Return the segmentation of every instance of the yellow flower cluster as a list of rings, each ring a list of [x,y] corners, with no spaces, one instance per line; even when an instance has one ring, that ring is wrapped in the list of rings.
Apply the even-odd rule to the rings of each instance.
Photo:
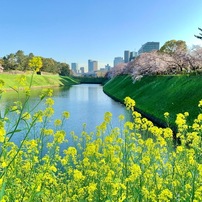
[[[129,97],[126,97],[124,100],[124,102],[126,106],[126,107],[129,111],[130,108],[133,112],[134,111],[135,103],[135,101]]]
[[[4,128],[4,124],[1,120],[0,123],[0,143],[3,143],[5,139],[5,136],[6,132]]]
[[[200,100],[198,106],[198,107],[202,107],[202,100]]]
[[[18,146],[11,141],[13,136],[19,132],[17,123],[13,126],[11,131],[5,131],[4,122],[0,122],[0,142],[1,146],[0,153],[0,201],[55,201],[59,202],[68,201],[72,202],[83,201],[107,201],[122,202],[127,201],[131,202],[136,201],[202,201],[202,163],[201,159],[202,147],[202,114],[199,114],[192,126],[188,126],[186,122],[187,113],[177,115],[176,122],[178,128],[177,137],[180,143],[173,144],[173,131],[169,128],[160,128],[156,126],[150,121],[143,117],[138,112],[134,111],[135,103],[130,97],[125,98],[126,107],[132,112],[133,121],[128,121],[124,122],[125,118],[122,114],[119,117],[119,121],[123,123],[123,128],[113,128],[111,123],[112,115],[110,112],[106,112],[104,118],[103,123],[96,127],[97,132],[88,134],[85,130],[78,136],[71,132],[72,140],[73,144],[68,146],[66,136],[70,137],[64,130],[57,128],[62,126],[65,120],[70,116],[68,112],[63,113],[61,119],[57,119],[52,123],[53,128],[50,128],[50,119],[53,113],[52,105],[55,104],[53,100],[48,98],[45,102],[46,109],[35,112],[31,118],[30,112],[21,112],[25,109],[23,104],[15,103],[15,109],[11,109],[11,111],[19,110],[19,121],[25,122],[28,127],[24,138]],[[32,128],[35,132],[33,139],[29,134]],[[46,95],[51,95],[46,91],[41,98]],[[163,115],[168,118],[168,112]],[[38,130],[36,129],[43,125],[42,129]]]

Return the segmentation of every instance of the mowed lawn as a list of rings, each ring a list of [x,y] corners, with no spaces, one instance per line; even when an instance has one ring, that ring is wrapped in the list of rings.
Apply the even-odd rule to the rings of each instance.
[[[164,112],[170,112],[170,121],[172,126],[175,126],[175,122],[176,114],[180,113],[189,112],[188,122],[191,123],[197,116],[199,112],[198,104],[202,97],[202,75],[194,75],[190,76],[186,75],[172,76],[151,76],[143,77],[141,80],[134,83],[131,77],[126,75],[121,75],[123,76],[118,76],[108,82],[104,87],[104,91],[113,98],[122,102],[126,96],[130,96],[132,98],[136,101],[136,108],[140,110],[151,118],[165,124]]]
[[[57,75],[39,75],[35,74],[33,77],[32,83],[32,87],[37,87],[60,86],[72,85],[78,83],[73,79],[71,78],[66,76],[64,77]],[[8,89],[11,87],[20,87],[20,85],[19,81],[24,78],[25,78],[25,83],[28,87],[30,84],[32,75],[30,74],[7,74],[3,73],[5,74],[0,74],[0,80],[3,80],[5,84],[4,88]]]

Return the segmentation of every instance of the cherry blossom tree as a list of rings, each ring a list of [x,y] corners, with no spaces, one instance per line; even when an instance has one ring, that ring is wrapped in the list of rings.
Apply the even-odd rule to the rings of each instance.
[[[202,47],[198,45],[193,45],[195,46],[191,46],[193,47],[188,51],[187,58],[186,58],[189,64],[190,70],[193,71],[202,71]]]
[[[179,48],[177,49],[176,49],[174,53],[171,54],[165,53],[162,54],[162,59],[168,63],[169,65],[168,64],[168,69],[172,70],[171,71],[171,72],[176,73],[188,72],[190,71],[189,66],[189,64],[187,60],[187,51],[185,49]]]
[[[136,58],[132,61],[128,63],[121,63],[114,67],[109,73],[111,78],[121,74],[131,74],[134,80],[135,81],[141,78],[146,75],[173,74],[178,74],[194,72],[202,72],[202,47],[198,46],[194,46],[190,49],[188,49],[185,42],[181,41],[173,40],[166,42],[160,50],[161,51],[155,51],[143,53]]]
[[[109,77],[112,78],[116,76],[124,73],[124,69],[126,68],[127,64],[128,63],[120,63],[118,64],[110,70]]]
[[[167,61],[162,59],[162,55],[160,54],[156,51],[154,51],[147,53],[143,53],[135,59],[132,63],[128,64],[129,68],[131,68],[133,69],[132,74],[133,79],[137,80],[141,78],[142,76],[147,75],[165,74],[167,73],[168,65],[169,65]]]
[[[176,73],[183,72],[183,71],[188,72],[189,72],[188,63],[186,58],[187,56],[187,46],[185,41],[179,40],[172,40],[165,42],[165,44],[160,48],[159,53],[161,53],[168,59],[170,59],[166,62],[169,62],[171,68],[176,70]]]

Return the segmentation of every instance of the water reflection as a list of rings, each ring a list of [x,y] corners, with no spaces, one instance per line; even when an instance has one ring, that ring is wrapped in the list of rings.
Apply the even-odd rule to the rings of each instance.
[[[95,131],[95,127],[100,124],[103,120],[104,114],[106,111],[110,111],[113,115],[113,124],[117,126],[118,122],[118,115],[122,114],[126,115],[127,113],[123,105],[119,103],[114,101],[103,93],[102,86],[98,85],[90,84],[83,84],[81,85],[77,85],[73,86],[70,90],[66,91],[58,96],[54,96],[55,104],[55,108],[58,114],[62,113],[65,110],[70,112],[70,119],[68,123],[72,127],[70,128],[79,134],[82,130],[82,124],[85,123],[87,124],[87,132]]]
[[[67,136],[70,137],[70,132],[74,131],[79,137],[83,129],[83,123],[86,123],[87,126],[86,129],[87,132],[95,132],[97,126],[103,121],[104,113],[108,111],[113,114],[112,126],[119,126],[119,122],[118,117],[121,114],[128,116],[128,114],[123,105],[119,103],[114,101],[109,97],[103,93],[102,86],[95,84],[80,84],[82,85],[77,85],[66,88],[54,88],[53,99],[55,101],[54,108],[55,113],[52,119],[53,121],[58,118],[60,118],[62,113],[66,111],[70,112],[70,117],[66,125],[65,123],[64,129],[67,133]],[[8,92],[4,94],[1,100],[1,105],[0,107],[2,111],[7,107],[17,100],[18,100],[18,95],[14,92]],[[39,96],[41,92],[40,88],[32,91],[31,96],[29,102],[30,107],[34,106],[39,100]],[[22,102],[25,97],[21,92],[19,98]],[[44,108],[44,102],[38,106],[38,110]]]

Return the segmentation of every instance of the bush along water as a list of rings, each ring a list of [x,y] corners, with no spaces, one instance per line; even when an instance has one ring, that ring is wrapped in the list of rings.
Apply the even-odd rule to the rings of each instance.
[[[62,129],[63,124],[69,124],[65,122],[70,116],[68,112],[64,112],[59,120],[57,119],[50,123],[51,118],[54,113],[53,107],[54,101],[51,97],[52,91],[48,89],[43,91],[38,102],[35,106],[26,107],[29,103],[30,87],[24,87],[25,101],[21,102],[16,102],[1,115],[0,126],[0,202],[15,201],[51,201],[60,202],[69,201],[71,202],[82,201],[132,202],[137,201],[192,201],[196,202],[202,201],[202,143],[201,139],[202,131],[202,116],[201,112],[190,127],[186,123],[187,113],[177,115],[176,122],[178,129],[177,137],[180,139],[180,145],[173,145],[173,132],[169,127],[165,128],[160,128],[156,126],[150,121],[134,110],[135,105],[135,101],[128,97],[125,98],[126,109],[130,110],[133,118],[132,121],[126,121],[123,115],[119,116],[120,124],[120,128],[111,126],[112,113],[106,112],[102,123],[96,127],[96,133],[87,133],[84,126],[83,132],[78,136],[71,131],[71,136]],[[61,144],[68,141],[69,136],[74,140],[74,146],[68,146],[62,150]],[[12,139],[20,133],[23,134],[20,144],[16,144]],[[41,102],[45,103],[46,108],[43,110],[35,110]],[[16,120],[11,122],[7,117],[12,114]],[[165,119],[169,124],[169,113],[165,112]],[[199,103],[199,110],[202,110],[202,100]],[[22,76],[19,81],[24,82]],[[17,88],[16,92],[20,93]]]

